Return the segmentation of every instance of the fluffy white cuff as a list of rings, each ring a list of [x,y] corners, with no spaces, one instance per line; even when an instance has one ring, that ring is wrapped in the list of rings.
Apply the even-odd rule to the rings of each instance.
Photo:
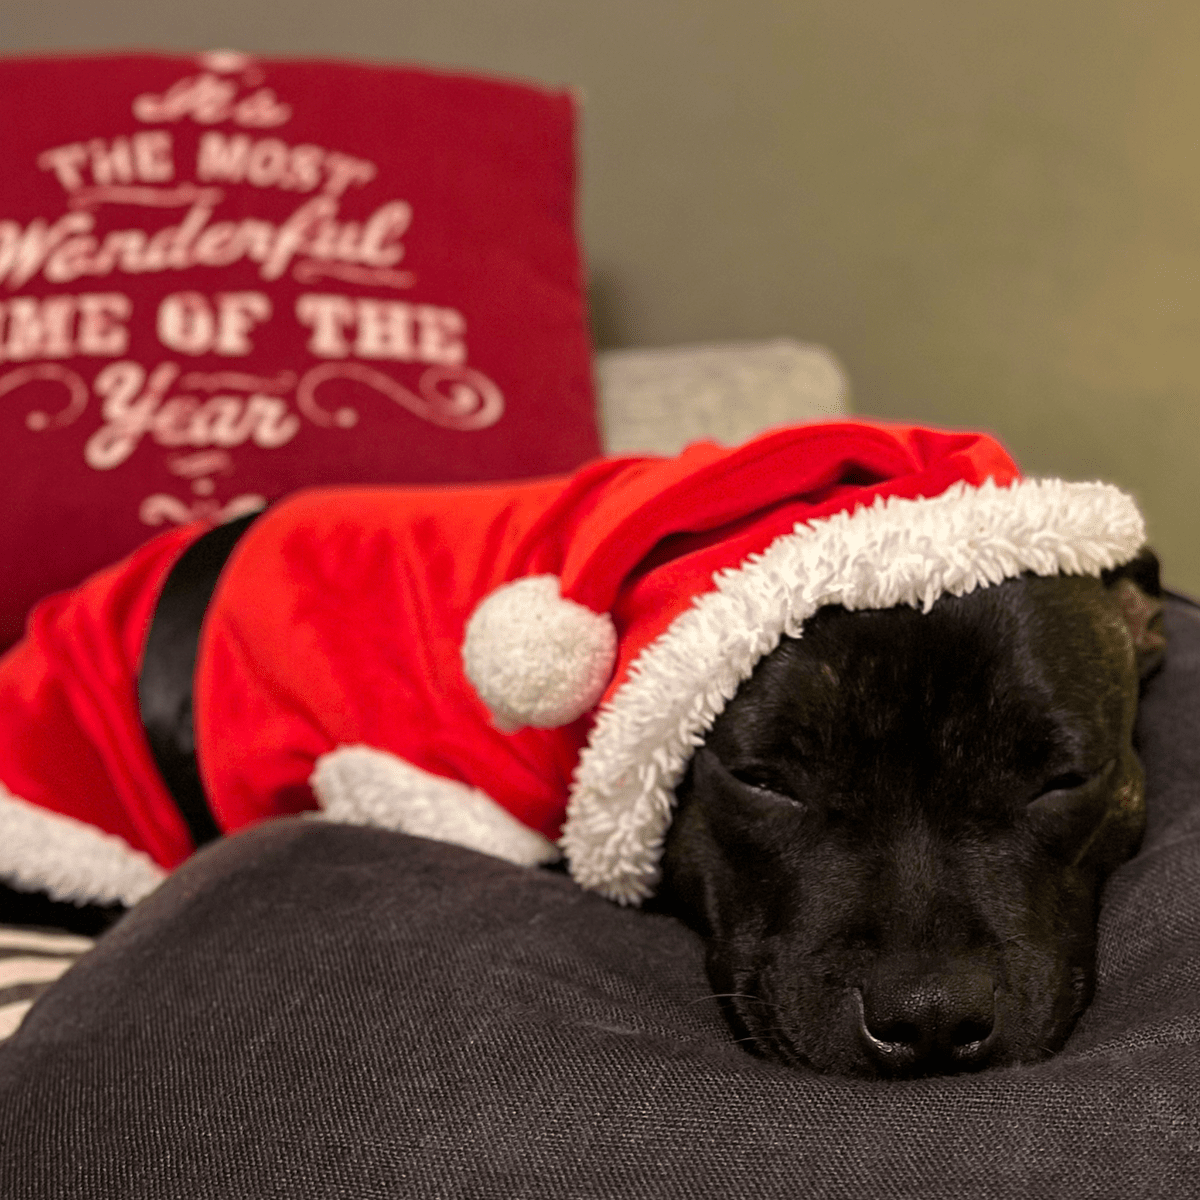
[[[129,846],[125,841],[78,820],[40,808],[13,795],[0,785],[0,877],[19,890],[45,891],[54,901],[105,905],[119,903],[130,907],[156,888],[167,873],[146,854]]]
[[[514,818],[483,792],[452,780],[430,774],[389,753],[365,746],[344,746],[319,758],[310,781],[325,817],[338,822],[373,826],[455,844],[526,866],[556,861],[561,856],[555,845]]]

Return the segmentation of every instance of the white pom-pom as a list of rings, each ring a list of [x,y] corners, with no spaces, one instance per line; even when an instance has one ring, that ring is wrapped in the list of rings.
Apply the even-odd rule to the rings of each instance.
[[[596,705],[608,684],[616,658],[617,636],[611,618],[561,596],[557,576],[545,575],[523,578],[504,585],[483,599],[467,623],[462,653],[465,673],[501,728],[510,731],[526,726],[550,728],[568,724]]]

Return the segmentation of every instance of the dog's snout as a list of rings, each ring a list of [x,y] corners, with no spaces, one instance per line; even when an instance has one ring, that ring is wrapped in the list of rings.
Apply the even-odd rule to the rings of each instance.
[[[932,970],[878,968],[862,988],[854,991],[859,1040],[875,1065],[888,1072],[911,1074],[975,1069],[987,1063],[997,1039],[996,987],[993,974],[986,966],[959,963]]]

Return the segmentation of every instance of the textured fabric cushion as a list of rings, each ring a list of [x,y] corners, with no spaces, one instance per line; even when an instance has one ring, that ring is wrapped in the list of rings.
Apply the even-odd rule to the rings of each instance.
[[[7,168],[0,185],[0,439],[3,449],[0,646],[15,640],[30,603],[122,555],[163,524],[236,514],[311,483],[469,481],[567,471],[598,452],[580,259],[574,234],[574,100],[568,93],[463,75],[316,60],[261,60],[224,51],[192,57],[130,54],[0,60],[0,116]]]
[[[706,438],[734,446],[769,428],[809,420],[828,420],[849,412],[849,382],[838,359],[825,347],[786,339],[770,341],[603,351],[596,356],[599,413],[605,447],[610,454],[623,452],[675,454],[690,442]]]
[[[896,1084],[823,1077],[759,1062],[732,1045],[706,987],[700,942],[670,919],[611,906],[553,873],[520,869],[461,850],[385,833],[291,819],[206,849],[118,926],[42,997],[0,1055],[0,1194],[27,1197],[103,1196],[206,1197],[564,1196],[1147,1197],[1194,1197],[1200,1162],[1200,610],[1173,603],[1167,619],[1172,654],[1144,702],[1140,735],[1148,776],[1149,826],[1143,851],[1111,879],[1101,918],[1098,995],[1062,1054],[1037,1067]]]

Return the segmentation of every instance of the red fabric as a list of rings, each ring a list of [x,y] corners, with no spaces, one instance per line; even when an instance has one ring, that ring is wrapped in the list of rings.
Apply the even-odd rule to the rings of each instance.
[[[500,733],[461,672],[463,626],[479,599],[530,563],[518,550],[524,535],[568,484],[557,479],[512,487],[414,491],[396,489],[308,491],[286,501],[257,520],[237,546],[214,595],[203,632],[195,697],[198,754],[203,780],[219,825],[234,829],[262,817],[312,807],[307,781],[317,757],[343,744],[365,744],[388,751],[427,771],[480,787],[525,823],[551,837],[557,834],[572,770],[586,736],[587,720],[565,729]],[[553,562],[542,560],[535,570],[553,569]]]
[[[313,805],[308,780],[317,758],[343,744],[366,744],[392,753],[427,771],[480,788],[529,826],[553,838],[563,819],[571,775],[591,727],[591,713],[564,728],[500,733],[462,671],[464,625],[480,601],[502,584],[531,574],[557,574],[567,596],[609,595],[622,646],[610,693],[623,681],[629,662],[711,583],[714,571],[739,565],[798,522],[871,503],[878,495],[934,496],[955,480],[1011,482],[1018,470],[989,437],[848,422],[778,431],[732,451],[701,444],[673,460],[635,458],[597,461],[570,475],[528,482],[452,488],[347,488],[306,490],[269,509],[242,537],[220,577],[203,626],[195,688],[196,736],[201,773],[217,822],[225,831]],[[132,681],[153,602],[167,569],[196,531],[188,528],[156,540],[70,597],[56,598],[36,611],[33,636],[0,661],[0,781],[28,800],[87,819],[172,867],[186,851],[186,838],[153,774],[132,707]]]
[[[162,534],[119,563],[91,577],[80,589],[51,597],[39,605],[31,618],[28,635],[0,659],[0,781],[15,795],[50,811],[80,818],[150,854],[161,866],[175,866],[193,850],[189,833],[154,764],[139,720],[136,687],[143,645],[163,582],[180,554],[207,526],[194,524]]]
[[[850,422],[813,425],[769,434],[706,462],[695,475],[672,481],[668,504],[650,503],[642,510],[661,539],[619,582],[616,597],[608,601],[619,635],[618,662],[604,701],[622,684],[630,663],[668,627],[693,597],[711,590],[713,573],[740,564],[801,523],[870,504],[878,497],[933,497],[960,480],[976,486],[991,477],[1001,486],[1019,478],[1019,469],[1001,445],[988,435]],[[612,591],[611,565],[621,557],[621,547],[602,535],[578,565],[580,586],[589,582],[594,595],[598,575],[606,598]],[[585,588],[564,580],[563,595],[585,602]],[[636,522],[618,516],[619,527],[632,535]],[[769,502],[771,478],[779,495],[774,503]],[[640,546],[652,546],[654,539],[642,532]],[[790,482],[780,493],[780,478]]]
[[[425,483],[527,477],[567,471],[598,453],[579,257],[574,234],[574,103],[569,93],[456,74],[325,61],[141,54],[0,60],[0,116],[7,168],[0,186],[0,446],[4,446],[0,648],[16,639],[30,604],[122,555],[167,524],[229,517],[263,499],[321,483]]]

